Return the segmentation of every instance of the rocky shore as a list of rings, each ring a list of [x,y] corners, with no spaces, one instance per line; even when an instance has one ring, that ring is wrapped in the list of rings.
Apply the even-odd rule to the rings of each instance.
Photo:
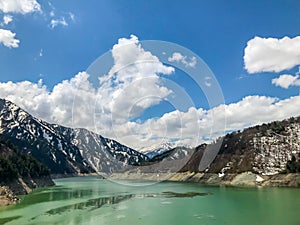
[[[280,174],[264,176],[255,174],[251,172],[245,172],[237,174],[227,174],[201,173],[190,172],[178,173],[136,173],[127,172],[123,173],[116,173],[111,175],[108,179],[116,180],[120,179],[135,180],[162,181],[190,182],[197,183],[213,185],[239,186],[256,186],[289,187],[300,187],[300,174],[298,173]]]
[[[20,200],[19,199],[12,191],[8,186],[0,186],[0,206],[4,206],[16,203]]]
[[[0,206],[4,206],[14,204],[18,202],[19,200],[18,195],[24,195],[29,193],[34,189],[40,187],[54,186],[54,183],[49,176],[45,176],[45,177],[34,178],[34,179],[30,177],[23,178],[19,177],[18,179],[4,183],[0,184]]]

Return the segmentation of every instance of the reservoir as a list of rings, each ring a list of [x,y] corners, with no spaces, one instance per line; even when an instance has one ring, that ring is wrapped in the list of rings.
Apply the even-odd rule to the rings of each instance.
[[[133,225],[137,224],[150,225],[246,225],[300,225],[300,189],[293,188],[253,187],[237,187],[209,186],[192,183],[168,182],[152,183],[140,181],[113,181],[100,179],[96,177],[74,177],[54,180],[57,186],[35,190],[28,195],[22,197],[22,202],[15,205],[0,208],[0,224],[11,225],[55,225],[117,225]]]

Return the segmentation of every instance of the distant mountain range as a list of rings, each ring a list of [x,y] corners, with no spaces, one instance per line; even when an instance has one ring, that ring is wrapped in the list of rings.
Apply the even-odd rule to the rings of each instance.
[[[88,130],[79,128],[74,129],[54,124],[50,124],[32,116],[28,113],[13,103],[4,99],[0,99],[0,134],[16,145],[24,152],[32,156],[49,168],[52,174],[66,174],[100,172],[109,173],[123,169],[127,166],[133,166],[149,160],[149,157],[117,142],[113,140],[105,138]]]
[[[153,146],[143,148],[139,150],[141,152],[148,156],[150,159],[151,160],[155,160],[155,158],[160,158],[164,155],[170,155],[170,153],[174,152],[175,149],[180,149],[178,148],[184,149],[182,148],[189,149],[194,149],[190,146],[184,145],[177,146],[175,143],[167,142],[163,142],[163,143]],[[187,155],[187,152],[184,152],[184,151],[180,153],[179,152],[175,155],[171,156],[171,159],[173,159]]]
[[[146,155],[151,159],[156,156],[159,155],[163,154],[165,152],[175,148],[177,146],[173,143],[166,142],[159,144],[160,145],[146,147],[139,150],[141,152]]]

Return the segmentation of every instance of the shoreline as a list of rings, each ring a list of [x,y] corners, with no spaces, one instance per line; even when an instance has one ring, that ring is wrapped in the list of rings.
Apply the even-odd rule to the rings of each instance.
[[[20,200],[19,195],[25,195],[31,192],[32,192],[32,190],[36,188],[54,186],[55,184],[49,176],[45,176],[36,178],[38,177],[33,178],[29,177],[19,177],[18,179],[6,182],[7,183],[1,183],[0,186],[0,207],[5,206],[6,206],[18,203]]]
[[[100,179],[115,180],[128,180],[151,181],[156,182],[167,181],[178,182],[197,183],[206,185],[235,186],[241,186],[264,187],[289,187],[300,188],[300,173],[274,174],[276,175],[263,175],[255,174],[249,171],[241,173],[235,174],[223,174],[209,173],[191,172],[157,173],[145,173],[139,172],[127,171],[122,173],[113,173],[108,176],[103,174],[98,173],[84,174],[80,174],[60,175],[50,176],[54,179],[60,179],[72,177],[99,177]]]
[[[245,172],[237,174],[227,174],[203,173],[189,172],[175,173],[169,174],[163,173],[159,174],[155,173],[133,173],[128,172],[124,173],[115,173],[105,179],[118,180],[118,179],[133,180],[156,181],[156,182],[165,181],[196,183],[208,185],[214,185],[237,186],[267,187],[289,187],[300,188],[300,173],[277,174],[273,175],[261,175],[255,174],[251,172]]]

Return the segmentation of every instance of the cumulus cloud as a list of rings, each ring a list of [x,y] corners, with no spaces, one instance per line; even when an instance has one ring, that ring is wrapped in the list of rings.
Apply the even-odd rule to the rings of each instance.
[[[58,19],[52,19],[50,22],[50,27],[53,29],[58,26],[59,26],[59,25],[64,27],[68,26],[68,24],[66,20],[65,21],[65,17],[62,17]]]
[[[20,41],[17,39],[15,39],[15,35],[17,35],[9,30],[1,29],[0,30],[0,43],[1,43],[5,46],[11,48],[15,48],[19,47],[19,45]]]
[[[107,135],[111,135],[109,132],[117,132],[119,141],[137,149],[147,146],[156,145],[160,142],[170,141],[171,140],[178,144],[185,144],[193,146],[198,144],[218,137],[229,131],[243,129],[252,126],[277,120],[285,119],[294,116],[300,116],[300,111],[295,105],[300,105],[300,96],[295,96],[282,100],[275,98],[264,96],[247,96],[240,101],[232,104],[218,106],[209,110],[191,107],[187,112],[183,112],[176,110],[165,114],[159,118],[151,118],[142,123],[129,121],[114,126],[114,130],[109,131]],[[224,113],[226,118],[226,126],[225,128]]]
[[[293,96],[289,98],[281,100],[273,97],[261,96],[248,96],[237,102],[226,105],[222,105],[209,110],[208,115],[212,114],[214,119],[215,129],[218,130],[222,127],[219,125],[223,119],[219,116],[225,113],[226,119],[226,130],[233,130],[242,129],[246,127],[253,126],[258,124],[265,123],[276,120],[280,120],[294,116],[298,116],[300,113],[299,109],[294,106],[300,104],[300,96]]]
[[[30,113],[47,121],[55,123],[59,123],[68,126],[73,126],[73,121],[75,126],[82,127],[86,126],[90,128],[94,126],[91,120],[93,111],[89,111],[89,107],[95,102],[96,92],[90,84],[88,80],[89,76],[86,72],[81,72],[69,80],[65,80],[54,86],[53,90],[49,91],[45,85],[44,86],[41,79],[38,83],[34,83],[27,81],[19,82],[15,83],[11,82],[4,83],[0,83],[0,94],[2,98],[8,99],[22,107]]]
[[[291,69],[295,66],[300,64],[300,36],[298,36],[293,38],[285,37],[281,39],[273,38],[266,38],[256,37],[248,41],[247,45],[244,51],[244,60],[245,68],[249,73],[268,72],[279,72],[285,70]]]
[[[116,115],[120,118],[126,119],[134,117],[142,113],[145,109],[158,103],[169,95],[171,91],[162,85],[159,74],[169,75],[174,72],[174,68],[163,65],[156,56],[152,55],[150,51],[145,51],[141,46],[137,37],[133,35],[128,39],[124,38],[120,38],[117,44],[114,45],[112,51],[112,56],[114,60],[114,64],[109,73],[99,78],[100,87],[98,91],[100,97],[99,102],[103,102],[103,108],[108,111]]]
[[[115,139],[127,145],[136,149],[156,144],[160,142],[172,141],[178,144],[188,144],[193,146],[205,141],[210,140],[224,134],[227,131],[242,129],[246,127],[299,115],[300,111],[296,106],[300,104],[300,95],[281,100],[265,96],[248,96],[237,102],[226,105],[220,105],[207,110],[200,108],[191,107],[185,111],[175,110],[168,112],[157,118],[149,118],[144,121],[131,119],[140,114],[147,108],[158,104],[172,92],[160,81],[160,74],[171,75],[175,69],[164,65],[150,52],[144,50],[140,44],[137,37],[132,35],[129,39],[121,38],[111,51],[114,63],[110,71],[99,79],[100,86],[96,87],[91,82],[91,75],[86,72],[81,72],[69,80],[65,80],[57,84],[50,91],[41,80],[37,83],[26,81],[14,83],[12,82],[0,83],[0,97],[8,99],[25,109],[30,113],[49,122],[61,124],[66,126],[83,127],[97,132],[104,136]],[[224,115],[226,116],[227,126],[225,127]]]
[[[284,74],[280,76],[280,77],[272,79],[272,84],[273,84],[280,87],[287,89],[291,86],[300,86],[300,82],[299,75],[295,75],[295,76],[287,74]]]
[[[273,85],[278,86],[287,89],[292,86],[300,86],[300,78],[299,80],[300,72],[300,68],[299,66],[299,70],[295,75],[285,74],[281,75],[277,78],[272,79],[272,84],[275,84]]]
[[[73,79],[63,81],[55,86],[51,92],[47,88],[40,80],[37,84],[26,81],[17,83],[10,82],[4,83],[0,83],[0,89],[1,97],[4,97],[14,102],[27,110],[34,115],[47,121],[62,124],[67,126],[84,127],[96,131],[105,136],[114,138],[117,132],[117,140],[132,147],[137,149],[162,142],[175,140],[175,142],[182,144],[196,145],[207,140],[215,138],[223,134],[227,131],[236,130],[276,120],[280,120],[294,116],[298,116],[300,112],[296,105],[300,105],[300,96],[293,96],[289,98],[281,100],[275,98],[263,96],[248,96],[237,102],[226,105],[221,105],[211,109],[207,110],[200,108],[197,109],[192,107],[187,111],[183,112],[176,110],[169,112],[158,118],[151,118],[143,122],[124,121],[115,124],[111,124],[111,113],[104,110],[101,114],[95,116],[95,110],[97,99],[99,96],[88,80],[89,76],[86,72],[78,73]],[[224,131],[224,114],[226,114],[227,126]],[[99,130],[95,130],[95,126],[101,126]]]
[[[3,24],[6,25],[7,25],[13,21],[13,17],[10,15],[4,15],[3,18]]]
[[[0,10],[4,13],[15,13],[26,14],[36,12],[41,12],[41,7],[39,3],[35,0],[1,0],[0,3]],[[5,46],[11,48],[15,48],[19,47],[20,40],[14,38],[16,34],[9,30],[0,29],[0,43],[1,43]],[[11,15],[7,14],[3,16],[3,21],[0,25],[7,25],[11,22],[12,22],[13,18]]]
[[[4,12],[5,13],[18,13],[25,14],[34,12],[39,11],[41,11],[41,7],[39,3],[35,0],[1,0],[0,3],[0,10]]]
[[[194,68],[196,66],[197,62],[196,57],[190,57],[188,60],[187,56],[183,56],[182,54],[178,52],[174,52],[172,56],[168,58],[168,61],[171,62],[180,62],[186,66],[187,67],[192,67]]]
[[[160,78],[160,74],[170,75],[174,70],[172,67],[165,66],[160,62],[158,58],[142,48],[137,38],[132,35],[129,39],[121,38],[111,51],[114,60],[114,64],[109,73],[101,77],[99,88],[95,89],[89,81],[89,75],[85,72],[80,73],[70,80],[66,80],[54,86],[53,90],[49,91],[40,81],[36,84],[27,81],[16,83],[1,83],[0,88],[1,97],[9,99],[27,110],[31,113],[48,121],[54,123],[59,123],[67,126],[84,127],[94,130],[99,131],[104,135],[114,137],[112,131],[112,125],[116,126],[121,126],[132,118],[142,113],[145,109],[158,103],[170,94],[170,90],[162,85]]]

